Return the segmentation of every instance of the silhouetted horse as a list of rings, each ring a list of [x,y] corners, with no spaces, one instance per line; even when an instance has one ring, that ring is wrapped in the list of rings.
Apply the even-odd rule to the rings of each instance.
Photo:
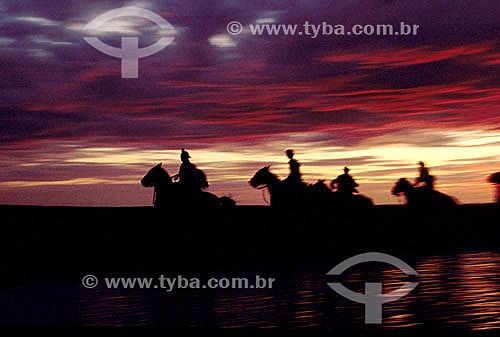
[[[252,187],[260,189],[267,188],[270,194],[270,203],[272,207],[294,209],[298,207],[315,208],[328,206],[331,207],[339,207],[348,206],[354,208],[360,208],[372,206],[372,200],[361,195],[346,195],[336,192],[331,191],[322,180],[313,185],[290,183],[286,180],[283,181],[269,170],[269,165],[256,172],[249,182]]]
[[[145,187],[154,187],[154,192],[153,203],[155,207],[164,208],[170,208],[174,209],[179,208],[189,208],[187,209],[203,207],[212,208],[222,206],[226,207],[230,206],[234,206],[234,201],[228,197],[219,198],[215,195],[209,192],[201,191],[195,193],[191,192],[188,193],[181,183],[173,183],[172,179],[166,170],[162,168],[160,163],[149,170],[145,176],[141,180],[141,184]]]
[[[396,196],[403,194],[405,195],[409,206],[423,208],[444,208],[456,206],[456,200],[452,197],[440,192],[423,187],[416,187],[409,182],[406,178],[401,178],[396,183],[392,190],[392,194]]]
[[[497,202],[500,206],[500,172],[496,172],[489,177],[489,182],[496,184],[497,188]]]
[[[301,201],[301,195],[305,186],[291,186],[291,184],[284,182],[277,176],[269,171],[270,166],[267,166],[256,172],[249,182],[252,187],[260,189],[267,188],[270,194],[270,203],[272,207],[281,208],[298,206]]]

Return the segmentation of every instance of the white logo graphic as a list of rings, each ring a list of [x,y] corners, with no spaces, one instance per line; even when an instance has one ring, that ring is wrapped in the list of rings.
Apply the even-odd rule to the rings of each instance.
[[[241,23],[237,21],[233,21],[229,23],[228,23],[227,27],[226,27],[229,34],[233,35],[237,35],[241,33],[243,31],[243,27]]]
[[[95,37],[84,37],[85,41],[98,50],[110,56],[122,59],[122,78],[138,78],[138,59],[152,55],[160,51],[173,42],[174,37],[162,37],[154,44],[144,48],[138,48],[138,37],[122,37],[122,44],[121,49],[110,46],[105,44]],[[133,16],[147,19],[157,24],[161,29],[168,30],[175,30],[175,28],[163,18],[155,13],[145,9],[134,7],[124,7],[109,11],[99,16],[84,27],[84,29],[97,29],[106,22],[119,17],[128,16]]]
[[[346,288],[339,283],[327,283],[332,289],[342,296],[356,302],[365,304],[365,324],[382,324],[382,304],[394,301],[406,295],[416,287],[419,283],[406,282],[402,287],[390,293],[386,294],[382,293],[382,283],[365,283],[365,294],[357,293]],[[357,264],[365,262],[384,262],[392,265],[398,268],[407,275],[419,275],[416,271],[403,261],[393,256],[381,253],[372,252],[356,255],[342,262],[332,269],[327,275],[339,275],[347,269]]]

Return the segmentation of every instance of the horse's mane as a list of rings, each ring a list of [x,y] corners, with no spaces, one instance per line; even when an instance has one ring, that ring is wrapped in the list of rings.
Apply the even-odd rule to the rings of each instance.
[[[167,170],[162,167],[159,167],[160,177],[158,178],[163,179],[164,179],[168,182],[166,183],[170,183],[172,182],[172,178],[171,177],[167,171]]]
[[[265,171],[268,172],[269,176],[270,176],[275,180],[278,182],[281,182],[281,179],[277,175],[273,173],[268,169]]]

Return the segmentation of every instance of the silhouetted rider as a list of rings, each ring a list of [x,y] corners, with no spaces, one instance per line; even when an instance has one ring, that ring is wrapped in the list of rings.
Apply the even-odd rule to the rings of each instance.
[[[427,189],[432,190],[434,187],[434,177],[430,174],[428,169],[422,161],[420,161],[419,163],[418,161],[419,169],[419,176],[416,180],[415,185],[418,186],[421,184],[425,184],[424,185]]]
[[[349,174],[349,168],[345,167],[344,170],[344,174],[340,175],[335,179],[331,181],[330,187],[331,185],[332,190],[335,190],[335,185],[338,192],[349,195],[351,195],[354,193],[358,193],[357,188],[359,186],[355,181]]]
[[[290,173],[288,178],[289,182],[300,184],[302,184],[302,179],[300,171],[300,163],[296,160],[293,158],[294,154],[293,150],[286,150],[286,154],[287,156],[290,160],[289,161]]]
[[[189,159],[191,158],[188,152],[183,148],[182,148],[180,157],[182,162],[177,175],[173,176],[173,180],[178,180],[180,184],[182,184],[188,192],[195,192],[201,189],[200,183],[198,175],[198,170],[195,165],[191,163]]]

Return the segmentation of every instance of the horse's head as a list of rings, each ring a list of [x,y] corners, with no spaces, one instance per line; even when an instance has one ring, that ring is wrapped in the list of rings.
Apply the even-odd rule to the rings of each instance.
[[[326,184],[324,179],[320,179],[322,180],[318,180],[315,184],[312,185],[315,190],[323,192],[331,192],[331,191]]]
[[[496,184],[500,184],[500,172],[497,172],[493,174],[489,177],[489,182]]]
[[[171,179],[169,175],[166,170],[161,167],[162,163],[159,163],[148,171],[146,175],[141,179],[141,184],[145,187],[153,187],[162,182],[171,182]]]
[[[402,178],[397,181],[392,190],[392,194],[396,196],[398,196],[402,193],[406,193],[410,190],[412,186],[410,182],[405,178]]]
[[[257,171],[254,176],[250,179],[249,183],[252,187],[257,188],[262,185],[266,185],[270,183],[271,182],[273,177],[277,178],[269,171],[270,166],[267,166]]]

